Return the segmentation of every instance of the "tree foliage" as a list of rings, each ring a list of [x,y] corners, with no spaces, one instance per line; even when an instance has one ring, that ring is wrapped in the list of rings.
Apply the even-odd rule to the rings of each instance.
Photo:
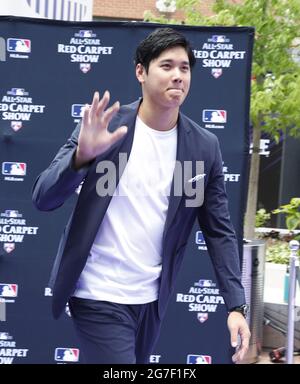
[[[300,229],[300,198],[292,198],[289,204],[286,204],[281,206],[277,209],[272,211],[273,212],[271,213],[278,214],[282,213],[286,215],[286,225],[289,230],[291,230]]]

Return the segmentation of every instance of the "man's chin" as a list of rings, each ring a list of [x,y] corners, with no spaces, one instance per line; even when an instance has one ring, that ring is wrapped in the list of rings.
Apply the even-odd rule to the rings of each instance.
[[[173,105],[175,107],[179,107],[183,102],[185,98],[181,95],[180,97],[173,97],[169,98],[169,103]]]

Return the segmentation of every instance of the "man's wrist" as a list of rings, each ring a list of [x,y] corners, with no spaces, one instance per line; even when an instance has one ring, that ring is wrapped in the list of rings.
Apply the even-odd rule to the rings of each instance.
[[[236,312],[241,313],[244,317],[245,318],[246,318],[249,310],[249,305],[245,304],[242,304],[242,305],[234,307],[229,310],[229,313]]]
[[[78,147],[74,153],[73,159],[72,166],[73,169],[78,170],[86,165],[90,162],[90,160],[83,156]]]

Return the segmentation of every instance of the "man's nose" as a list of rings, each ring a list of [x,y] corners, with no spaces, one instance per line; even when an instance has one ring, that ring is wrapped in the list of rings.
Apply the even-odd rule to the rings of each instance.
[[[178,83],[182,82],[182,74],[179,68],[174,68],[173,75],[173,81],[178,82]]]

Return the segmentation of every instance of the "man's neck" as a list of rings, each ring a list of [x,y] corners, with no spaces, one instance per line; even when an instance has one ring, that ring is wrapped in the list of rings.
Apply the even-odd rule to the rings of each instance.
[[[145,124],[151,128],[157,130],[162,131],[166,131],[172,129],[177,123],[179,111],[179,108],[173,109],[175,108],[165,109],[167,108],[162,108],[158,106],[149,105],[148,101],[143,100],[138,111],[138,115]]]

